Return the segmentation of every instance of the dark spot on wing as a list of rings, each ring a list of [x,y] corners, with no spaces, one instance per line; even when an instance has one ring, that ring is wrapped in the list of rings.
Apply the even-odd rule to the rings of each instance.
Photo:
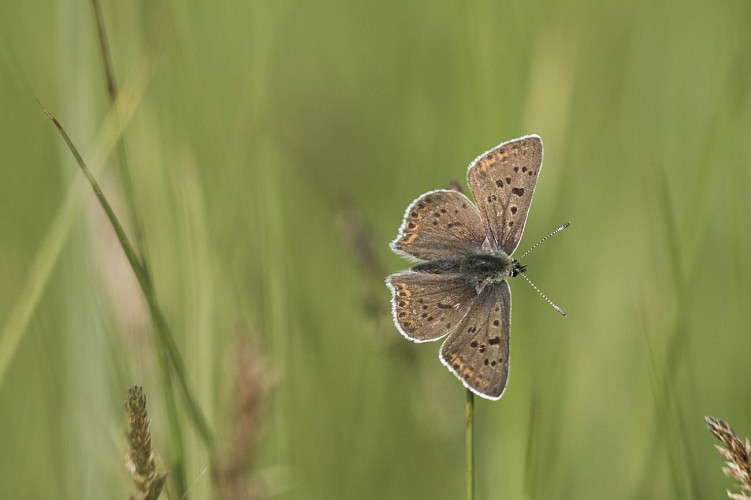
[[[523,196],[525,191],[524,188],[518,187],[516,188],[512,188],[512,193],[520,197]]]

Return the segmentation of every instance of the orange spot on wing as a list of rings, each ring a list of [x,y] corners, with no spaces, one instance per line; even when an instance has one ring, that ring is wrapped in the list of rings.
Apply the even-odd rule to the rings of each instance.
[[[417,233],[411,233],[407,235],[407,236],[402,242],[402,244],[409,244],[413,242],[417,237]]]
[[[467,379],[474,377],[475,372],[472,368],[466,365],[463,360],[459,358],[458,354],[452,353],[450,357],[449,363],[456,372],[461,376]]]
[[[408,287],[405,283],[395,283],[396,286],[398,290],[400,298],[401,297],[410,297],[412,294]],[[409,305],[410,301],[403,301],[406,302],[408,306]],[[401,293],[402,292],[405,294],[401,295]]]

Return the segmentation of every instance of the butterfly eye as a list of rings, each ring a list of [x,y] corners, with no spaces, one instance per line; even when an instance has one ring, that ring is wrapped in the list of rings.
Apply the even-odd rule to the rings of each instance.
[[[511,276],[514,277],[521,273],[525,272],[526,270],[526,266],[522,265],[516,260],[514,260],[513,263],[513,268],[511,272]]]

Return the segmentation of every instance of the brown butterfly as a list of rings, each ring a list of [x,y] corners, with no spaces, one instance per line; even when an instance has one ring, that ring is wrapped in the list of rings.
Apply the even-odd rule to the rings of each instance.
[[[521,239],[543,159],[543,148],[540,136],[530,135],[503,143],[481,155],[470,164],[466,178],[477,205],[460,192],[451,190],[438,190],[425,193],[408,206],[398,236],[390,245],[397,254],[422,261],[409,270],[390,275],[385,281],[392,293],[393,319],[400,333],[413,342],[434,341],[448,335],[440,350],[440,360],[468,389],[485,398],[498,400],[505,390],[509,369],[509,339],[511,315],[511,295],[508,280],[524,272],[527,268],[511,257]]]

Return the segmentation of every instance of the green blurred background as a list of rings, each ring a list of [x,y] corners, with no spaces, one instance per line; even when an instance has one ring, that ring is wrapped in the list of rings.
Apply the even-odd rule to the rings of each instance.
[[[247,478],[267,498],[322,499],[462,498],[464,491],[464,389],[437,360],[438,344],[410,345],[391,324],[385,275],[409,266],[388,250],[407,204],[422,193],[463,179],[467,164],[482,151],[511,138],[537,132],[545,143],[545,162],[521,249],[569,219],[573,226],[528,257],[529,276],[570,314],[562,319],[520,280],[514,282],[513,369],[502,401],[476,403],[477,498],[721,498],[730,487],[702,417],[712,415],[728,420],[742,436],[751,434],[751,235],[751,43],[749,2],[645,1],[483,2],[467,3],[226,1],[102,2],[119,87],[134,93],[135,113],[123,133],[141,238],[164,310],[187,364],[189,383],[217,437],[220,456],[232,447],[238,398],[255,386],[261,400],[245,453]],[[175,448],[168,425],[153,338],[144,302],[99,205],[87,190],[83,209],[65,212],[66,199],[86,182],[35,98],[58,117],[88,161],[102,142],[98,135],[109,109],[91,2],[63,0],[55,2],[3,2],[0,6],[0,234],[0,356],[9,362],[0,384],[0,495],[4,498],[124,498],[132,489],[125,463],[127,418],[123,407],[130,384],[144,385],[161,469],[169,468]],[[191,498],[210,496],[208,457],[178,395]],[[94,168],[122,218],[135,220],[124,200],[118,155]],[[237,360],[252,373],[251,380],[238,379]]]

